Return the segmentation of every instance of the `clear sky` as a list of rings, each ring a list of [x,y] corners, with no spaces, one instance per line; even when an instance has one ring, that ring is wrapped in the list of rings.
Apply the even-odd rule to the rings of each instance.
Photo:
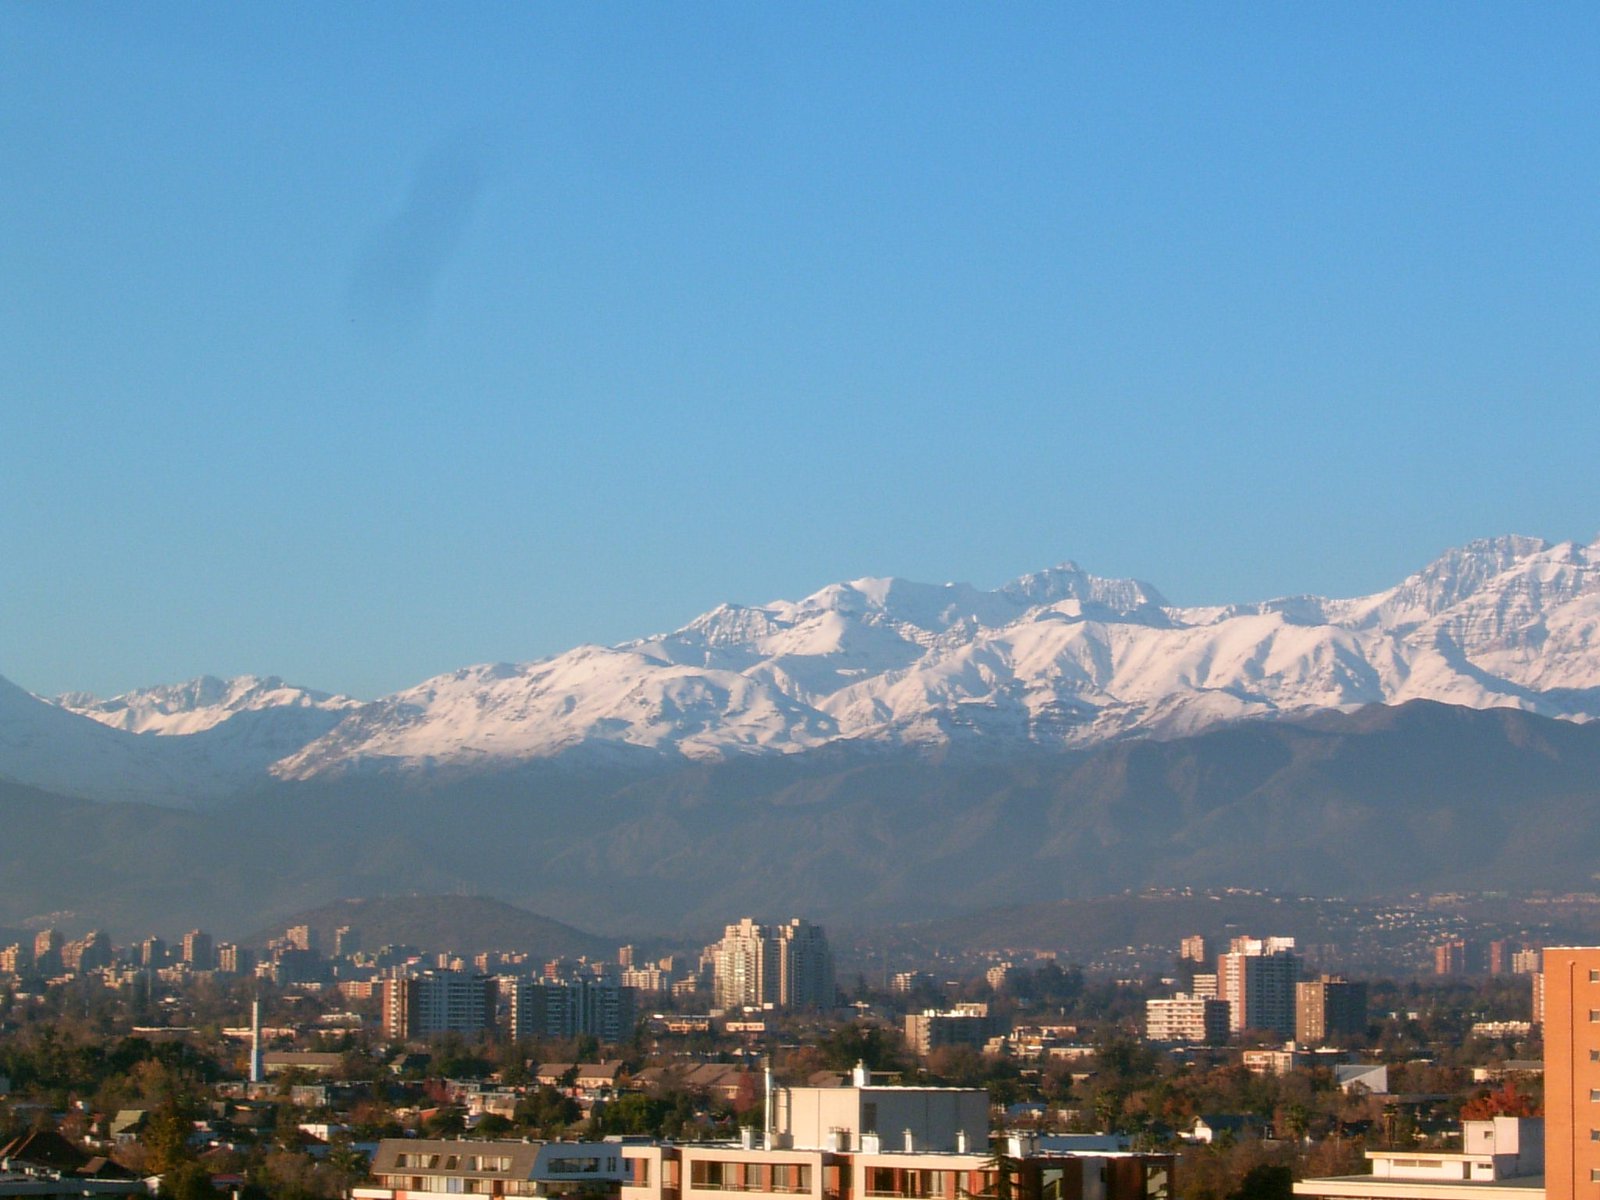
[[[305,685],[370,697],[475,661],[518,660],[673,628],[719,602],[795,598],[839,579],[880,574],[990,586],[1069,557],[1097,574],[1145,577],[1179,604],[1377,590],[1466,539],[1509,532],[1591,540],[1600,521],[1600,6],[1496,4],[136,4],[0,3],[0,673],[33,691],[116,691],[208,673],[275,673]]]

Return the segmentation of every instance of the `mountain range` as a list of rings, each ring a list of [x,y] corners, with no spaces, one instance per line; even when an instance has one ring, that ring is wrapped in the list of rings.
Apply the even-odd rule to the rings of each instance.
[[[209,807],[277,784],[365,777],[445,779],[498,774],[553,760],[571,770],[652,769],[844,748],[874,752],[1009,754],[1083,749],[1133,738],[1172,739],[1235,722],[1424,699],[1473,708],[1508,707],[1581,722],[1600,715],[1600,541],[1584,545],[1505,535],[1452,550],[1389,589],[1353,600],[1298,596],[1230,606],[1176,607],[1143,581],[1099,578],[1068,562],[992,590],[871,578],[831,585],[799,601],[720,606],[672,632],[607,647],[585,645],[533,663],[472,665],[371,702],[291,686],[276,678],[201,679],[102,699],[77,692],[44,699],[0,679],[0,776],[65,795],[186,807]]]

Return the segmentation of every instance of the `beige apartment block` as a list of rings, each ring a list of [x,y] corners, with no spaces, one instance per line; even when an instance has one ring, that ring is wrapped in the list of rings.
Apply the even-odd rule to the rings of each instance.
[[[1592,1200],[1600,1196],[1600,947],[1546,947],[1543,964],[1543,1023],[1545,1066],[1546,1193],[1553,1200]]]

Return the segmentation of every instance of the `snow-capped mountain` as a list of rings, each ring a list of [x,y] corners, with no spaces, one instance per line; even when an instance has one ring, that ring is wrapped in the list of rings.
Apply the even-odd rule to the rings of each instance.
[[[476,667],[435,679],[362,710],[273,769],[284,778],[394,766],[461,767],[607,747],[674,751],[692,757],[804,750],[832,742],[926,745],[972,740],[1053,745],[1085,744],[1126,735],[1177,736],[1226,720],[1426,698],[1475,707],[1511,705],[1558,717],[1600,716],[1600,549],[1507,536],[1455,549],[1389,591],[1352,600],[1294,597],[1225,608],[1174,608],[1145,582],[1094,578],[1071,562],[987,592],[963,584],[925,585],[890,578],[833,584],[797,602],[719,607],[674,632],[609,648],[583,647],[533,664]]]
[[[0,775],[55,791],[97,799],[142,801],[175,806],[200,805],[265,781],[273,764],[331,730],[359,701],[291,687],[276,679],[247,676],[225,681],[207,676],[181,684],[138,690],[105,701],[79,692],[44,701],[0,678]]]
[[[196,798],[185,764],[166,747],[147,744],[133,735],[104,727],[39,699],[0,677],[0,775],[67,794],[101,799],[138,800],[181,804]]]
[[[574,753],[705,758],[801,751],[833,743],[918,747],[970,742],[992,747],[1085,745],[1123,736],[1177,737],[1225,721],[1425,698],[1471,707],[1514,706],[1550,716],[1585,719],[1600,715],[1600,547],[1505,536],[1454,549],[1390,590],[1352,600],[1300,596],[1226,607],[1177,608],[1142,581],[1098,579],[1069,562],[992,590],[872,578],[831,585],[801,600],[715,608],[677,631],[611,647],[583,646],[535,663],[468,667],[368,704],[289,687],[275,679],[203,680],[102,701],[61,696],[58,710],[112,726],[143,752],[155,743],[204,745],[211,775],[241,779],[268,770],[279,779],[304,779],[353,771],[494,769]],[[20,769],[0,728],[0,774],[51,787],[35,768]]]
[[[57,704],[108,726],[130,732],[169,735],[187,735],[209,730],[243,713],[264,711],[337,714],[300,723],[308,727],[321,723],[331,728],[345,712],[362,704],[358,700],[286,685],[280,678],[247,676],[226,680],[206,675],[183,683],[136,690],[104,701],[81,692],[55,697]]]

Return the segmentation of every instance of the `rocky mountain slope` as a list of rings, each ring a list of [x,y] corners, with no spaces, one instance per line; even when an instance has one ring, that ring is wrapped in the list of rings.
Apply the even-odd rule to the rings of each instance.
[[[1138,581],[1100,579],[1069,563],[992,590],[875,578],[833,585],[796,602],[720,607],[671,633],[609,647],[583,646],[535,663],[472,666],[367,704],[286,687],[276,680],[203,681],[101,701],[76,695],[53,700],[54,715],[20,713],[25,693],[0,691],[0,776],[77,795],[186,802],[229,794],[266,775],[291,781],[375,774],[471,775],[559,757],[579,766],[795,754],[831,745],[996,752],[1083,747],[1130,737],[1176,738],[1227,722],[1426,699],[1475,708],[1512,707],[1547,716],[1587,720],[1600,714],[1600,547],[1503,536],[1452,550],[1391,589],[1356,599],[1293,597],[1228,607],[1182,608]],[[124,737],[107,740],[90,726],[110,726]],[[59,765],[68,761],[103,763],[93,771]]]

